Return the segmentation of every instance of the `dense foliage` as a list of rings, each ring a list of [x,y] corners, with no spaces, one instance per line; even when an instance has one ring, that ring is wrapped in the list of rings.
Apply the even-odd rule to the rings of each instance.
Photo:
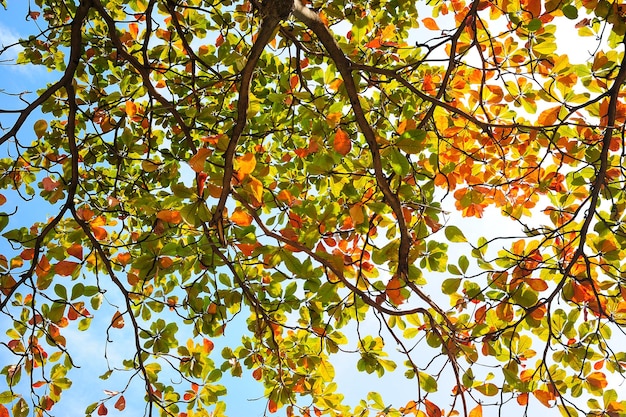
[[[23,94],[15,107],[3,107],[0,168],[2,249],[0,268],[2,326],[0,416],[53,415],[61,408],[75,372],[73,331],[91,332],[108,347],[96,353],[109,367],[102,380],[122,373],[127,381],[84,406],[87,414],[103,415],[126,408],[130,387],[143,386],[146,416],[226,416],[224,376],[257,379],[265,388],[265,412],[299,416],[473,416],[534,412],[618,417],[626,414],[626,397],[617,395],[625,367],[626,284],[625,55],[626,10],[617,2],[602,0],[349,1],[257,0],[2,0],[3,7],[24,9],[33,35],[3,49],[3,53],[19,53],[15,63],[52,69],[58,80],[33,95]],[[361,402],[346,401],[336,382],[334,357],[356,356],[357,371],[380,375],[392,373],[400,386],[413,385],[414,399],[397,405],[384,400],[376,386],[364,387]],[[241,340],[213,352],[228,326],[240,327]],[[113,350],[125,356],[118,363],[106,355]],[[108,325],[89,327],[100,314]],[[130,340],[115,338],[122,331]]]

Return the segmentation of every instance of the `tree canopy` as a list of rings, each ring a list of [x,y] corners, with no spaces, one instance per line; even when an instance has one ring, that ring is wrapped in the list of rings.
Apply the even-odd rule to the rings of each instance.
[[[103,379],[122,374],[126,382],[82,407],[89,416],[125,411],[130,387],[142,386],[145,416],[227,416],[225,375],[257,380],[265,389],[264,412],[293,416],[442,416],[523,415],[531,411],[567,416],[625,416],[626,398],[618,389],[625,379],[626,273],[626,71],[624,49],[626,6],[607,0],[477,0],[473,1],[337,0],[0,0],[5,8],[23,10],[32,34],[2,49],[3,54],[16,54],[15,64],[47,68],[56,79],[35,94],[10,90],[10,82],[3,81],[0,181],[2,355],[0,416],[55,415],[73,382],[76,331],[88,332],[107,346],[93,358],[108,363]],[[353,355],[358,372],[393,376],[401,385],[413,384],[414,398],[399,404],[386,401],[375,386],[364,387],[361,401],[345,400],[334,367],[344,355]],[[213,349],[236,326],[241,339]],[[106,354],[113,350],[124,356],[117,362]],[[106,325],[90,326],[99,316]]]

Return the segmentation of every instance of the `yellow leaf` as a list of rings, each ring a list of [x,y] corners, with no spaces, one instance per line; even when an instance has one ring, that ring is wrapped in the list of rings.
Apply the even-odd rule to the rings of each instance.
[[[199,148],[195,155],[190,158],[188,162],[189,166],[196,172],[202,172],[204,169],[204,165],[207,158],[211,153],[211,150],[206,148]]]
[[[335,139],[333,145],[334,149],[339,153],[344,156],[350,152],[352,145],[349,137],[347,133],[341,129],[339,127],[335,134]]]
[[[428,18],[421,19],[425,27],[430,30],[439,30],[439,28],[436,22],[433,18],[428,17]]]
[[[45,133],[48,127],[48,123],[44,120],[38,120],[34,125],[34,130],[37,137],[37,138],[41,138]]]
[[[384,41],[390,40],[394,36],[396,28],[394,24],[388,24],[382,32],[380,38]]]
[[[152,172],[156,171],[159,167],[159,164],[149,160],[143,160],[141,165],[144,172]]]
[[[254,171],[256,164],[256,160],[255,155],[249,152],[244,155],[238,158],[237,159],[238,172],[237,173],[239,180],[242,180],[248,175]]]

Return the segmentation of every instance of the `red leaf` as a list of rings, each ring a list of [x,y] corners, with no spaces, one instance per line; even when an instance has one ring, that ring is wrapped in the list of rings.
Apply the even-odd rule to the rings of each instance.
[[[426,410],[428,417],[441,417],[442,413],[440,408],[437,405],[426,399],[424,399],[424,403],[426,408]]]
[[[220,34],[217,38],[215,44],[216,47],[220,47],[224,42],[224,37],[220,32]]]
[[[98,407],[97,412],[97,413],[99,416],[103,416],[108,414],[108,411],[105,405],[103,403]]]
[[[260,380],[262,377],[262,370],[261,368],[257,368],[253,371],[252,375],[255,380]]]
[[[117,410],[122,411],[125,409],[125,405],[126,405],[124,396],[120,396],[118,400],[116,402],[114,406]]]
[[[349,137],[347,133],[341,129],[339,127],[335,134],[335,139],[333,145],[334,149],[339,153],[344,156],[350,152],[352,145]]]
[[[52,180],[50,177],[45,177],[42,181],[43,189],[46,191],[53,191],[61,184],[59,183],[61,182]]]
[[[0,404],[0,417],[10,417],[8,410],[6,407]]]

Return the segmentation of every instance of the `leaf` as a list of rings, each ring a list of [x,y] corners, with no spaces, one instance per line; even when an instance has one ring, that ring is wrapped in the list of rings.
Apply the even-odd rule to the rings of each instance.
[[[461,230],[456,226],[450,225],[452,226],[447,226],[445,229],[445,235],[448,240],[452,242],[467,242],[467,240]]]
[[[554,125],[557,120],[559,112],[560,112],[561,106],[556,106],[558,107],[553,107],[542,111],[538,117],[538,121],[539,125],[544,126],[549,126]]]
[[[114,406],[117,410],[122,411],[124,410],[126,406],[126,402],[124,397],[125,396],[121,395],[120,396],[117,401],[116,401]]]
[[[131,118],[135,116],[137,112],[137,107],[133,100],[129,100],[125,102],[125,112],[128,117]]]
[[[608,383],[608,382],[604,373],[602,372],[593,372],[586,377],[586,381],[593,387],[597,389],[603,389],[607,387]]]
[[[212,154],[211,150],[207,148],[201,148],[189,159],[188,163],[192,170],[198,173],[202,172],[204,169],[205,162],[208,157]]]
[[[395,274],[388,282],[386,286],[385,293],[390,301],[395,305],[399,305],[403,303],[407,299],[403,296],[401,291],[404,286],[399,277],[398,278]]]
[[[43,120],[38,120],[34,125],[34,130],[36,135],[38,139],[42,138],[45,134],[48,128],[48,124],[47,121]]]
[[[122,314],[118,311],[116,311],[111,321],[111,325],[113,328],[120,329],[124,327],[124,319]]]
[[[103,416],[108,414],[108,410],[104,404],[105,403],[101,403],[97,410],[97,414],[100,416]]]
[[[482,412],[482,406],[483,405],[479,404],[470,411],[468,416],[471,417],[482,417],[483,413]]]
[[[276,413],[278,408],[276,403],[274,400],[270,399],[269,398],[268,405],[268,411],[271,413]]]
[[[231,220],[236,224],[243,227],[248,226],[251,224],[253,219],[252,216],[240,208],[238,208],[240,207],[236,208],[231,216]]]
[[[255,155],[249,152],[236,159],[237,162],[238,170],[237,174],[240,181],[253,172],[256,166],[256,160]]]
[[[259,180],[252,176],[249,176],[249,179],[248,184],[252,193],[254,197],[259,203],[262,201],[263,193],[263,184]]]
[[[339,127],[336,131],[334,140],[333,144],[333,148],[339,153],[344,156],[348,154],[352,148],[352,144],[350,139],[347,133],[341,129]]]
[[[432,30],[440,30],[439,26],[433,18],[428,17],[423,19],[422,18],[422,22],[427,29]]]
[[[162,210],[157,213],[156,217],[161,220],[162,220],[167,223],[174,224],[178,224],[182,222],[182,217],[180,211],[176,210]]]
[[[54,266],[54,270],[56,274],[63,276],[71,276],[77,268],[79,265],[79,263],[71,261],[60,261]]]

